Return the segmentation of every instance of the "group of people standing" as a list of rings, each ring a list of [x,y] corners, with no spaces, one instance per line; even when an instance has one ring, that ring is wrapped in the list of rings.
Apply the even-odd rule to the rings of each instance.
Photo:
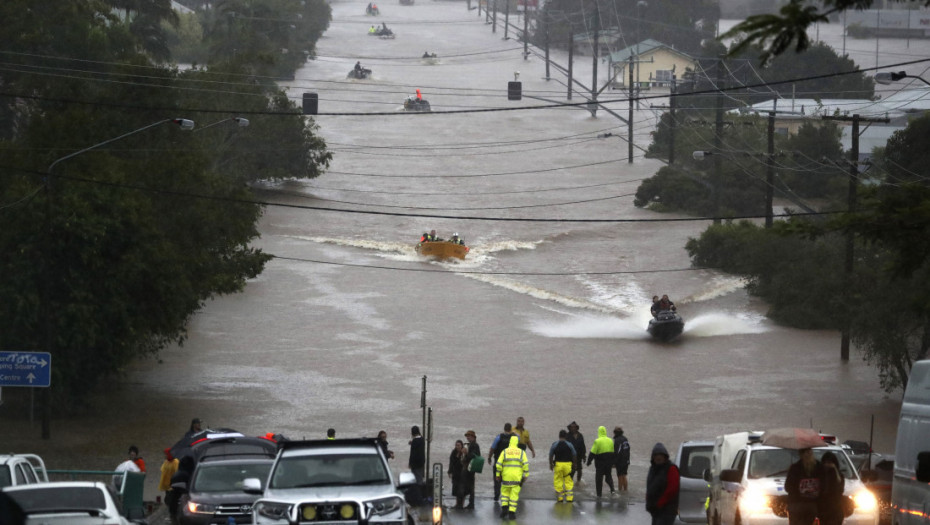
[[[572,503],[574,499],[574,480],[581,480],[583,467],[594,463],[596,498],[601,499],[605,480],[611,494],[628,490],[628,468],[630,464],[630,444],[620,425],[614,428],[612,438],[608,437],[606,427],[600,425],[597,438],[588,451],[577,422],[573,421],[558,433],[558,438],[549,448],[548,461],[557,502]],[[519,417],[515,426],[508,422],[492,442],[486,462],[494,468],[494,500],[500,502],[500,517],[511,519],[515,518],[522,487],[529,473],[528,451],[534,458],[536,454],[524,417]],[[653,449],[646,484],[646,508],[652,516],[652,525],[673,525],[678,513],[680,475],[677,466],[672,463],[666,447],[658,442]],[[456,500],[455,509],[474,508],[475,464],[483,462],[474,430],[468,430],[465,434],[467,441],[457,440],[450,455],[447,473],[452,481],[452,492]],[[617,488],[613,483],[614,470],[617,476]],[[467,495],[468,505],[463,504]]]

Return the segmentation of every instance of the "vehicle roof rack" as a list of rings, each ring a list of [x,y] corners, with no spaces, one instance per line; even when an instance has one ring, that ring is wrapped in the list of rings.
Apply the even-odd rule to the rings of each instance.
[[[378,442],[376,438],[363,437],[361,438],[320,439],[310,440],[291,440],[279,443],[279,450],[306,448],[337,447],[341,446],[364,445],[377,446]]]

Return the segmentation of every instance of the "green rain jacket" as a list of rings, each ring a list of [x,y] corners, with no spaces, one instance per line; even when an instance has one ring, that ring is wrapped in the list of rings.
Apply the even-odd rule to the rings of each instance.
[[[593,442],[587,462],[588,466],[594,461],[597,469],[601,469],[610,468],[614,463],[615,454],[614,453],[614,443],[613,439],[607,436],[607,429],[603,426],[598,426],[598,438]]]

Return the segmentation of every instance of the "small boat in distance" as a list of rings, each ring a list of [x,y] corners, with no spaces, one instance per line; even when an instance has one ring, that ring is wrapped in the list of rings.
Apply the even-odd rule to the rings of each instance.
[[[655,338],[665,342],[670,341],[681,334],[683,332],[684,322],[683,318],[675,311],[671,310],[663,310],[656,313],[655,317],[649,321],[647,331]]]
[[[429,241],[425,242],[421,242],[416,245],[416,250],[418,254],[425,256],[433,256],[442,259],[454,257],[460,259],[464,259],[469,250],[468,246],[446,241]]]

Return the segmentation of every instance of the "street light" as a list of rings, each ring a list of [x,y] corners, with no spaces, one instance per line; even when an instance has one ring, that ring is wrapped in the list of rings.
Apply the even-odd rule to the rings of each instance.
[[[877,83],[886,85],[908,78],[914,78],[919,80],[928,85],[930,84],[927,80],[919,76],[913,76],[909,75],[904,71],[897,72],[884,72],[875,74],[874,79]]]
[[[693,159],[696,160],[702,160],[707,156],[714,155],[714,153],[710,151],[694,151],[692,155]]]
[[[224,119],[201,127],[193,132],[198,132],[212,127],[226,122],[234,121],[238,127],[245,127],[249,126],[250,122],[248,119],[241,117],[233,117]]]
[[[51,263],[52,228],[51,185],[51,179],[53,175],[53,168],[62,161],[72,158],[105,145],[112,143],[165,123],[172,123],[177,125],[183,130],[193,130],[195,124],[192,120],[181,118],[172,118],[158,121],[121,135],[90,146],[57,159],[50,164],[46,171],[44,183],[44,190],[46,195],[45,212],[45,227],[46,231],[44,255],[43,301],[44,335],[44,347],[46,352],[50,354],[52,349],[52,317],[50,282],[52,278]],[[50,430],[49,397],[46,390],[44,394],[42,424],[42,439],[50,439]]]

